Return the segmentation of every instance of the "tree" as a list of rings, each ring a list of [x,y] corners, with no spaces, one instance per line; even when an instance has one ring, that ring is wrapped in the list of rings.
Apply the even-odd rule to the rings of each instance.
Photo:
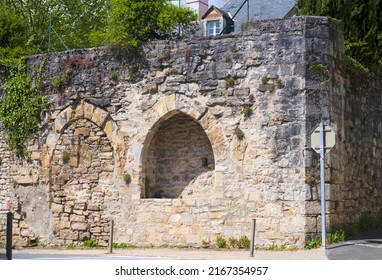
[[[186,34],[196,22],[197,16],[190,8],[180,8],[170,4],[169,0],[43,0],[0,0],[0,63],[7,64],[3,61],[26,55],[30,55],[36,52],[47,52],[49,46],[51,50],[58,51],[65,50],[64,46],[55,34],[51,34],[50,40],[46,37],[51,15],[54,29],[69,49],[95,47],[108,44],[115,44],[127,46],[136,46],[143,42],[156,38],[173,38],[181,34]]]
[[[346,54],[353,58],[368,68],[378,68],[382,66],[382,0],[298,0],[297,5],[299,14],[304,15],[312,15],[327,16],[341,20],[344,24],[345,46]]]
[[[26,50],[24,39],[26,34],[27,26],[26,20],[25,22],[22,17],[10,10],[8,10],[6,6],[0,3],[0,59],[4,60],[3,59],[11,57],[18,57],[26,53],[25,48]],[[24,44],[24,48],[20,47]]]
[[[127,0],[111,0],[111,12],[108,25],[109,41],[113,44],[124,46],[136,47],[141,43],[153,39],[160,39],[173,38],[180,34],[183,34],[192,27],[193,23],[196,23],[197,17],[195,12],[188,8],[182,8],[174,6],[167,0],[139,0],[135,1]]]
[[[14,22],[13,27],[17,22],[17,27],[13,28],[13,37],[19,38],[16,44],[7,48],[24,48],[24,55],[32,54],[38,49],[39,53],[48,51],[48,39],[42,41],[48,29],[50,20],[50,11],[52,15],[53,26],[56,31],[70,49],[92,47],[99,46],[100,42],[94,39],[93,34],[104,28],[107,24],[109,12],[109,0],[52,0],[48,1],[34,0],[0,0],[0,19],[1,25],[3,17],[9,22]],[[50,43],[52,49],[56,51],[64,50],[65,48],[56,36],[52,34]],[[5,53],[4,44],[0,44],[0,53]],[[5,30],[2,24],[0,33]]]

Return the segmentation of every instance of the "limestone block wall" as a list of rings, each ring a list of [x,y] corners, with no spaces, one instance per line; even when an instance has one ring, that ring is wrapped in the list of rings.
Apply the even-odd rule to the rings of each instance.
[[[26,161],[16,160],[1,144],[4,161],[0,170],[1,211],[5,214],[6,200],[12,200],[15,214],[16,242],[22,245],[40,240],[45,243],[60,244],[80,243],[87,239],[94,239],[106,245],[110,219],[115,221],[115,242],[166,244],[196,245],[209,241],[213,243],[217,235],[228,237],[250,236],[252,219],[257,218],[256,240],[259,245],[284,244],[303,246],[306,236],[319,231],[319,200],[317,193],[316,157],[309,145],[309,134],[323,115],[332,123],[343,113],[342,106],[336,112],[326,105],[321,76],[314,72],[314,65],[325,64],[330,74],[337,68],[332,59],[341,56],[341,41],[336,23],[324,18],[296,17],[291,19],[250,23],[242,34],[174,41],[153,41],[138,51],[100,48],[39,55],[28,58],[29,75],[42,75],[42,91],[53,103],[43,117],[40,133],[27,144],[32,156]],[[334,95],[342,101],[343,89],[330,83]],[[42,74],[37,71],[42,64]]]
[[[330,221],[332,225],[340,225],[352,223],[358,223],[361,216],[366,214],[381,218],[382,210],[382,186],[381,182],[382,156],[381,138],[382,134],[382,99],[381,94],[382,82],[381,75],[371,73],[367,74],[348,62],[338,67],[334,77],[336,79],[334,91],[338,93],[331,97],[333,103],[343,110],[339,115],[333,107],[330,112],[333,119],[337,124],[338,136],[338,144],[331,157],[331,175],[328,179],[333,183],[330,192],[330,201],[328,206],[330,210]],[[338,79],[340,74],[343,79]]]

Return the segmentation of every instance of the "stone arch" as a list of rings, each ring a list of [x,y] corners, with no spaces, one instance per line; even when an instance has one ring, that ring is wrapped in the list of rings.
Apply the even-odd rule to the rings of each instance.
[[[111,117],[109,113],[87,102],[82,101],[79,103],[75,103],[67,107],[59,113],[55,119],[53,127],[49,134],[48,134],[46,143],[42,151],[42,168],[49,168],[53,153],[58,140],[65,129],[75,121],[79,119],[85,119],[93,123],[104,131],[112,146],[115,151],[120,151],[123,147],[123,137],[119,136],[120,133],[118,127]],[[117,163],[121,162],[118,154],[116,154],[115,162]],[[119,164],[118,168],[123,167],[123,164]]]
[[[109,210],[108,205],[114,205],[108,202],[119,197],[117,183],[116,174],[122,176],[122,172],[115,172],[119,165],[118,152],[121,148],[122,141],[117,137],[117,126],[106,111],[84,102],[65,108],[55,119],[53,130],[48,136],[48,140],[44,148],[47,160],[43,164],[47,171],[49,190],[49,204],[53,213],[53,234],[58,241],[65,243],[83,241],[90,238],[95,239],[101,244],[106,244],[108,237]]]
[[[219,162],[225,160],[227,155],[227,145],[225,136],[223,132],[222,125],[208,109],[205,105],[198,101],[181,95],[174,94],[161,98],[153,107],[153,109],[156,113],[157,117],[156,119],[152,119],[151,128],[148,133],[145,143],[149,140],[155,130],[160,122],[167,119],[180,112],[181,112],[189,116],[199,123],[207,135],[213,148],[215,159],[215,163],[219,166]]]
[[[207,107],[200,102],[182,95],[173,94],[162,98],[157,101],[152,108],[153,114],[157,118],[151,118],[150,128],[145,139],[141,155],[140,163],[141,181],[142,188],[141,191],[141,197],[146,197],[147,189],[150,185],[150,178],[147,179],[146,173],[146,165],[148,158],[150,144],[159,128],[169,120],[177,115],[182,114],[190,120],[198,125],[205,135],[212,149],[212,156],[210,160],[207,158],[207,162],[202,162],[206,157],[199,158],[199,163],[203,164],[207,163],[210,169],[214,169],[213,173],[214,173],[212,185],[215,186],[221,183],[222,176],[216,176],[216,174],[221,172],[221,164],[225,161],[227,154],[227,146],[225,137],[221,125]]]
[[[184,189],[195,179],[205,173],[215,169],[215,159],[213,149],[206,133],[200,124],[194,119],[188,115],[180,111],[171,111],[157,122],[148,136],[145,142],[145,151],[143,159],[145,183],[144,196],[148,198],[175,198],[179,197]]]

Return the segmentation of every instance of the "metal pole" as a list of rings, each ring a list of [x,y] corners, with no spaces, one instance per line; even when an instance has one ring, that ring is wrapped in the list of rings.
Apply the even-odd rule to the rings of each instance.
[[[320,169],[321,191],[321,209],[322,229],[322,247],[326,248],[326,201],[325,180],[325,126],[322,121],[320,124]]]
[[[112,219],[110,222],[110,229],[109,244],[109,253],[111,254],[113,250],[113,236],[114,226],[114,222]]]
[[[256,221],[256,219],[253,219],[252,222],[252,234],[251,238],[250,251],[250,257],[254,257],[254,251],[255,237]]]
[[[6,238],[6,256],[7,260],[12,260],[12,235],[13,231],[12,227],[13,223],[13,214],[10,212],[8,212],[7,215],[7,219]]]

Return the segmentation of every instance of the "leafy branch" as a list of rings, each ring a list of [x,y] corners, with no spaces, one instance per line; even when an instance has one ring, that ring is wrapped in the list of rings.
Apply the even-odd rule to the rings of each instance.
[[[24,158],[27,154],[25,143],[27,139],[38,131],[42,112],[49,104],[48,100],[42,96],[39,90],[35,87],[30,87],[31,80],[27,75],[26,66],[24,61],[20,60],[20,62],[11,68],[9,77],[5,82],[3,86],[5,93],[0,106],[0,116],[2,120],[2,125],[5,132],[5,140],[9,148],[19,157]]]

